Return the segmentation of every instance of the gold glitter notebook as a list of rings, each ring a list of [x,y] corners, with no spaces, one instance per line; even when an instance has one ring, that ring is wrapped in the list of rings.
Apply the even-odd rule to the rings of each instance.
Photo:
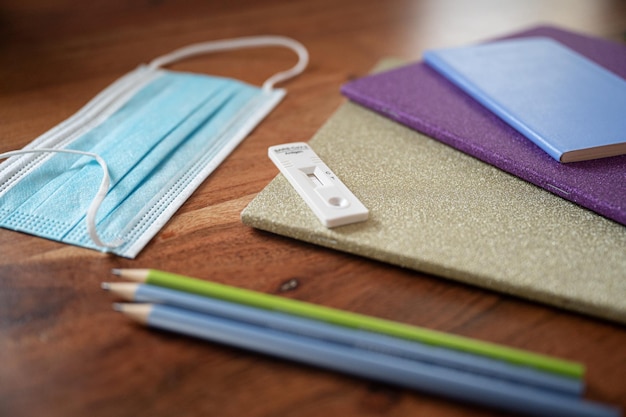
[[[626,324],[626,228],[465,154],[347,101],[324,125],[309,142],[312,148],[370,211],[370,218],[364,222],[331,229],[324,227],[284,177],[280,174],[242,211],[242,220],[246,225],[297,239],[459,281]]]

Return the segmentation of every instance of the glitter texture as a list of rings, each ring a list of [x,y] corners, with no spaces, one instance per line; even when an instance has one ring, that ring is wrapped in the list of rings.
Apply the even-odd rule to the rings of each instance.
[[[424,63],[418,62],[391,71],[362,78],[343,85],[341,92],[351,100],[486,162],[616,221],[626,225],[626,155],[581,162],[562,164],[555,161],[546,153],[483,106]],[[605,40],[588,37],[552,27],[540,27],[509,36],[513,38],[536,36],[549,37],[598,63],[621,77],[626,79],[626,49],[624,45]]]
[[[370,211],[370,217],[366,222],[330,229],[324,227],[282,175],[278,175],[243,211],[242,219],[245,224],[282,235],[452,279],[620,322],[626,324],[626,228],[620,225],[452,148],[352,103],[345,103],[327,122],[309,143],[313,149]]]

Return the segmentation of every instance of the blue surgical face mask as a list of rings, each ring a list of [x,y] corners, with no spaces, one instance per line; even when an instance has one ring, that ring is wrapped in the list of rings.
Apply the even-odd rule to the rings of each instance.
[[[18,151],[0,154],[0,158],[11,157],[0,165],[0,226],[75,245],[112,252],[121,256],[134,258],[198,186],[279,102],[285,94],[284,90],[274,88],[274,84],[298,74],[306,67],[308,55],[304,46],[290,39],[279,37],[253,37],[193,45],[159,58],[117,80],[74,115]],[[273,76],[260,88],[232,79],[163,70],[162,66],[189,56],[210,52],[252,46],[283,46],[293,49],[299,56],[299,63],[291,69]]]

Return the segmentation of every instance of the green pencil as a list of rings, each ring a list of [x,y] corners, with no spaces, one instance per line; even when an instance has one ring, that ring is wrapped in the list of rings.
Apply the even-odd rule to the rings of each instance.
[[[267,294],[161,271],[148,269],[113,269],[113,274],[132,281],[150,284],[204,296],[305,317],[346,327],[365,330],[405,339],[458,350],[489,357],[517,364],[536,368],[541,370],[574,378],[582,378],[585,370],[582,364],[565,360],[468,338],[373,317]]]

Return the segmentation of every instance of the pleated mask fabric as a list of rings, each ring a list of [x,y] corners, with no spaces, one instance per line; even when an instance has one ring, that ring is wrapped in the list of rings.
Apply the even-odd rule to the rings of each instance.
[[[74,115],[32,142],[22,150],[0,154],[0,158],[10,157],[0,165],[0,227],[23,232],[66,243],[113,253],[133,259],[200,184],[275,107],[285,95],[285,90],[274,88],[275,84],[302,72],[308,63],[308,53],[302,45],[288,37],[264,36],[202,43],[183,48],[140,67],[113,83]],[[282,46],[290,48],[298,54],[299,60],[295,66],[268,79],[261,88],[234,79],[165,70],[160,67],[187,57],[209,52],[258,46]]]

